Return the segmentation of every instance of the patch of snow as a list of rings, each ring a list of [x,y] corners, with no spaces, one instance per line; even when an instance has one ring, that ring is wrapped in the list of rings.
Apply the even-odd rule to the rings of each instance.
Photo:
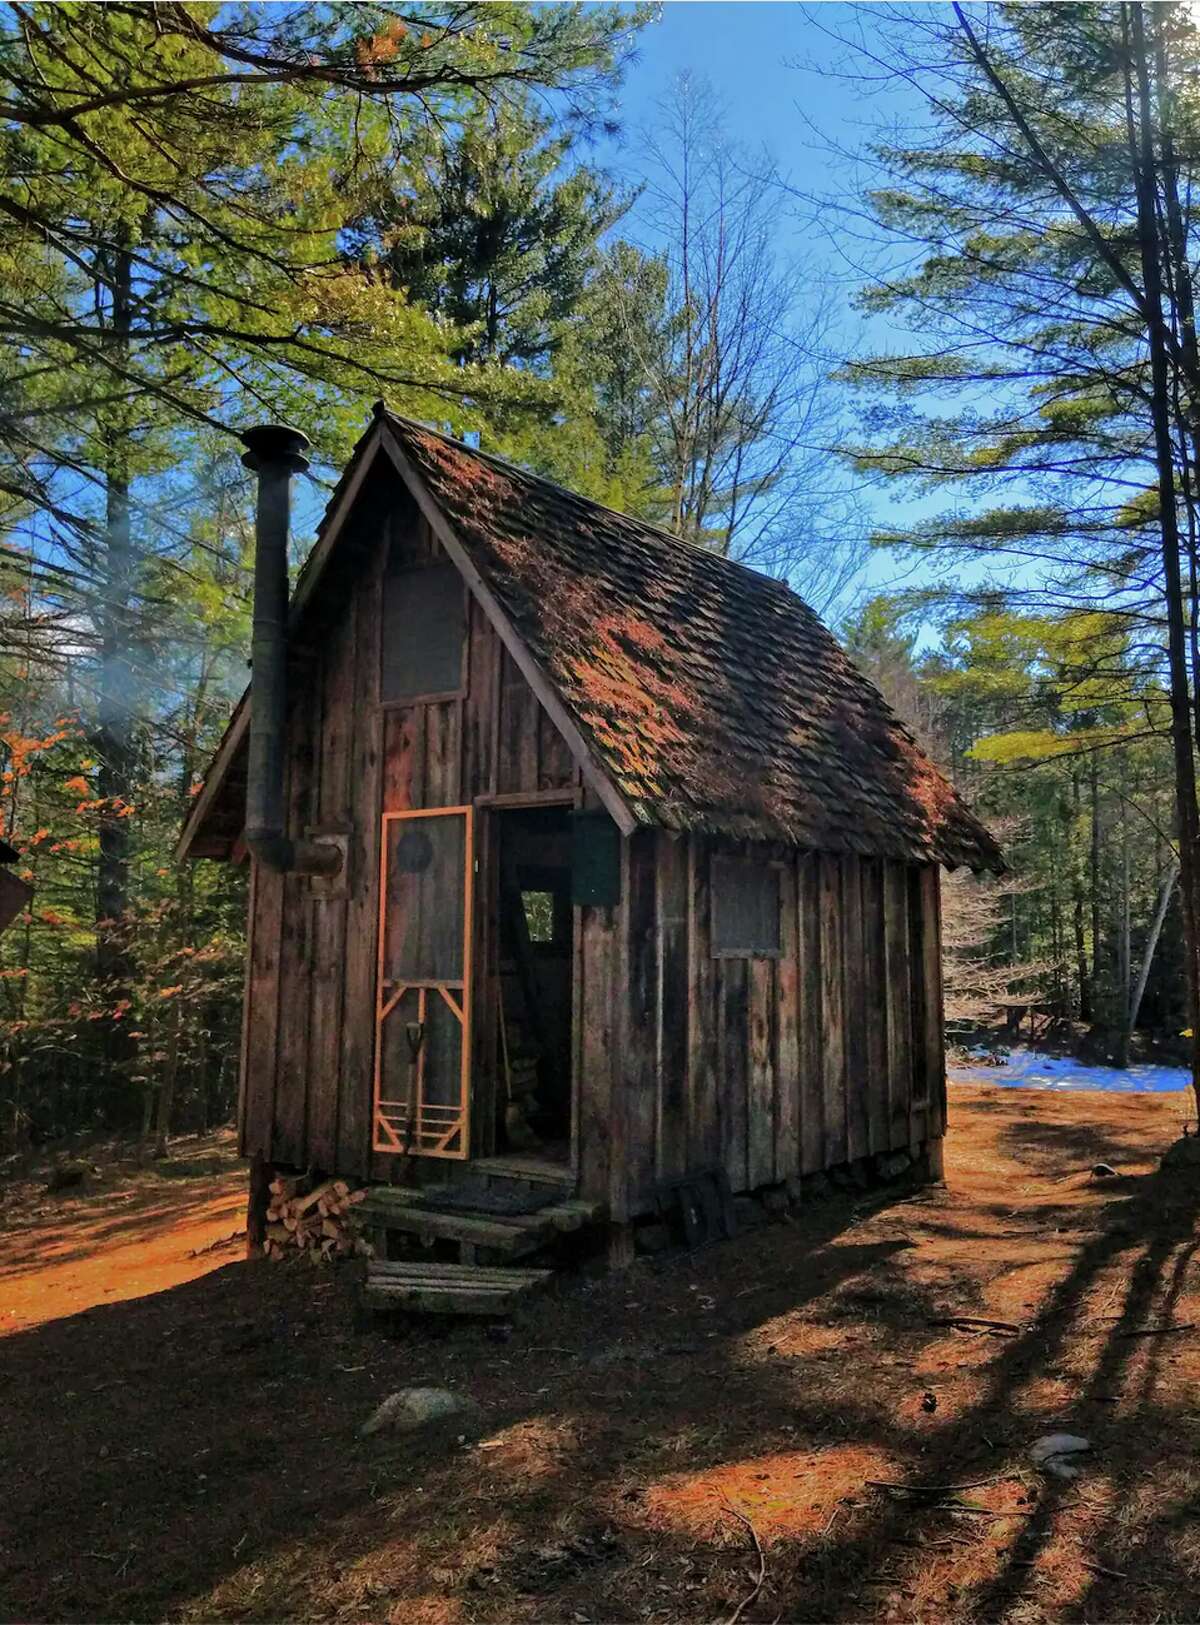
[[[949,1069],[949,1081],[991,1083],[1002,1086],[1050,1089],[1063,1091],[1094,1090],[1109,1092],[1172,1092],[1190,1088],[1190,1075],[1186,1068],[1138,1063],[1123,1069],[1110,1066],[1087,1064],[1069,1057],[1052,1056],[1024,1046],[1013,1046],[1000,1065],[956,1065]]]

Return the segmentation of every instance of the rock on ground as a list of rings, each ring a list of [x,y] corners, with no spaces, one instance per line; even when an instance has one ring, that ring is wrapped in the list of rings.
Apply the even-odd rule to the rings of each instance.
[[[1091,1442],[1084,1437],[1061,1433],[1056,1433],[1039,1438],[1030,1448],[1030,1457],[1035,1464],[1044,1471],[1064,1479],[1072,1479],[1078,1476],[1091,1456],[1092,1448]]]
[[[482,1409],[472,1397],[437,1388],[413,1387],[396,1391],[385,1399],[360,1429],[360,1436],[367,1437],[384,1430],[412,1431],[427,1425],[455,1421],[468,1426],[477,1426],[483,1419]]]

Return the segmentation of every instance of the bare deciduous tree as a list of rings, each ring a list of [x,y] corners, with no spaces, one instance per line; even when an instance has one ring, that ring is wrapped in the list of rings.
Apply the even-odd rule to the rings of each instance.
[[[666,523],[678,533],[730,557],[791,580],[800,592],[825,608],[844,591],[862,563],[859,526],[828,449],[835,438],[827,387],[830,308],[799,262],[781,264],[774,245],[788,194],[773,169],[727,142],[709,87],[685,74],[663,106],[661,119],[647,137],[642,217],[650,239],[643,244],[665,271],[664,320],[647,324],[642,288],[628,288],[622,326],[626,345],[650,404],[657,469],[668,507]]]

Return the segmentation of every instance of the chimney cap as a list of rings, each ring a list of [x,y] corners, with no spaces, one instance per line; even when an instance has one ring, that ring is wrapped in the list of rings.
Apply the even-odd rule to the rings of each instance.
[[[271,463],[282,463],[292,472],[298,473],[306,471],[310,464],[305,454],[311,443],[303,432],[291,426],[280,424],[264,424],[241,431],[240,438],[247,449],[242,459],[243,465],[254,472]]]

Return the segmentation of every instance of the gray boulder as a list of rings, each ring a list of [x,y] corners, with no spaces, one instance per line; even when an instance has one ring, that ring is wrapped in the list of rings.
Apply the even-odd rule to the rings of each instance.
[[[400,1389],[388,1396],[359,1430],[362,1437],[368,1437],[382,1431],[407,1432],[430,1426],[455,1424],[460,1432],[474,1431],[483,1423],[483,1410],[473,1398],[444,1389],[421,1387]]]
[[[1084,1437],[1062,1433],[1056,1433],[1039,1438],[1031,1447],[1029,1453],[1031,1459],[1042,1471],[1064,1479],[1072,1479],[1079,1476],[1089,1462],[1092,1451],[1091,1442]]]

